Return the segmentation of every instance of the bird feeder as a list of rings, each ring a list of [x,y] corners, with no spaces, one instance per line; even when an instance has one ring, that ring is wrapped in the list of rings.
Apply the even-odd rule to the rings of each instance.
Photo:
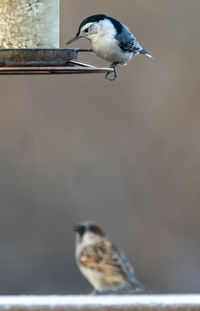
[[[86,73],[102,73],[113,72],[113,68],[104,68],[95,66],[84,62],[78,59],[78,53],[83,52],[88,52],[88,50],[78,49],[59,49],[59,29],[60,19],[59,8],[60,0],[0,0],[0,74],[75,74]]]

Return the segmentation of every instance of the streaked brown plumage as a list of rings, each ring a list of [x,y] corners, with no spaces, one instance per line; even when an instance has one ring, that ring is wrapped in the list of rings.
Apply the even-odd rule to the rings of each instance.
[[[145,290],[145,287],[140,283],[137,280],[132,267],[122,251],[121,251],[106,238],[101,228],[98,226],[90,222],[85,222],[75,225],[75,231],[77,232],[76,251],[76,257],[77,263],[80,269],[83,274],[94,287],[96,291],[102,292],[111,290],[116,291],[124,287],[128,287],[134,291],[138,291]]]

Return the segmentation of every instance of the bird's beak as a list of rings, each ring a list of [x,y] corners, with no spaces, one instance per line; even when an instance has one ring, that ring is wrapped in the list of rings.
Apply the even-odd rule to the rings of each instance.
[[[70,44],[75,41],[79,39],[80,37],[77,35],[75,36],[67,42],[66,43],[66,44]]]
[[[76,223],[74,226],[74,230],[75,232],[79,232],[81,229],[82,228],[85,226],[81,223]]]

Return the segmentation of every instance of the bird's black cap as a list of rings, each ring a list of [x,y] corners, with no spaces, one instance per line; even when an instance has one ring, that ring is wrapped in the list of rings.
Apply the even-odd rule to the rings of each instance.
[[[89,231],[99,235],[103,237],[104,235],[105,237],[105,235],[102,229],[97,225],[93,222],[89,221],[84,221],[82,222],[76,223],[74,227],[74,231],[79,233],[81,236],[87,231]]]
[[[103,14],[95,14],[97,15],[93,15],[88,17],[82,21],[79,27],[77,35],[79,35],[81,28],[88,23],[97,22],[98,22],[105,19],[106,17],[107,19],[107,16]]]
[[[81,28],[88,23],[97,22],[101,21],[102,20],[106,19],[110,20],[113,24],[117,31],[117,33],[121,33],[122,29],[122,26],[120,22],[113,18],[105,15],[106,14],[95,14],[97,15],[93,15],[88,17],[82,21],[79,27],[77,35],[77,37],[80,33]]]

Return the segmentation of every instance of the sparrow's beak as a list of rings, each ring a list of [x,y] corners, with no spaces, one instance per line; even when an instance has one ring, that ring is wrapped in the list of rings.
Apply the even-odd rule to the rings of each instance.
[[[75,41],[79,39],[80,37],[77,35],[75,36],[67,42],[66,43],[66,44],[70,44]]]
[[[74,226],[74,231],[76,232],[80,232],[81,230],[82,228],[83,230],[84,226],[82,223],[76,223]]]

